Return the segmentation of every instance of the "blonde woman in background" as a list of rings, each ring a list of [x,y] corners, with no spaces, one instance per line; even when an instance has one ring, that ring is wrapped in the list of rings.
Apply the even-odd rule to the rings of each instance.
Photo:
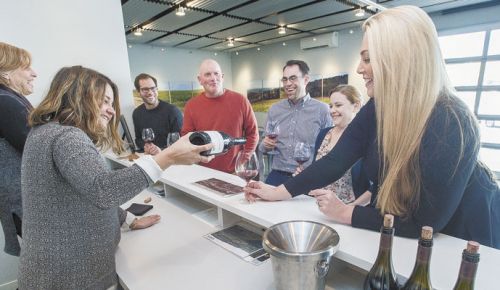
[[[412,6],[401,6],[385,10],[367,19],[363,25],[364,36],[360,52],[361,60],[357,70],[363,77],[370,100],[359,112],[330,153],[281,186],[274,187],[259,183],[252,183],[244,190],[250,202],[258,197],[268,200],[282,200],[314,190],[310,193],[317,196],[318,207],[334,221],[355,227],[378,230],[382,223],[383,213],[395,214],[396,235],[416,238],[423,224],[431,226],[436,231],[467,240],[474,240],[491,247],[500,248],[500,191],[490,172],[478,159],[480,143],[478,124],[473,114],[462,101],[457,98],[448,78],[441,54],[436,30],[430,18],[422,9]],[[340,178],[359,158],[363,158],[364,167],[369,178],[379,190],[374,193],[373,203],[366,207],[348,205],[315,193],[314,189],[322,187]]]
[[[4,251],[8,254],[19,256],[20,250],[17,234],[20,230],[22,214],[21,185],[21,160],[26,139],[30,129],[27,120],[27,116],[33,107],[26,97],[34,92],[34,81],[37,75],[31,66],[32,61],[30,53],[25,50],[6,43],[0,42],[0,171],[0,220],[5,239]]]
[[[350,85],[340,84],[329,92],[330,100],[330,113],[332,117],[334,126],[320,130],[316,139],[315,146],[315,155],[313,160],[318,160],[325,156],[334,148],[344,131],[359,111],[362,105],[362,100],[361,95],[357,89]],[[343,203],[354,205],[366,205],[370,200],[371,194],[368,190],[370,183],[367,179],[362,168],[362,161],[360,160],[339,179],[323,188],[320,192],[326,195],[330,195],[332,199],[335,194]],[[298,166],[295,175],[302,171],[302,167]]]

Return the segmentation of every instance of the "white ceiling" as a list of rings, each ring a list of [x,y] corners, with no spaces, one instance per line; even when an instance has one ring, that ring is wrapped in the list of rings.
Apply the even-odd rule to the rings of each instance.
[[[368,17],[378,11],[357,0],[176,0],[172,1],[156,0],[122,0],[122,8],[124,19],[126,39],[130,43],[138,43],[158,46],[208,50],[215,51],[235,51],[293,39],[305,37],[358,26]],[[429,13],[448,13],[496,5],[500,5],[500,1],[481,0],[372,0],[387,8],[407,4],[419,6]],[[177,16],[175,12],[181,6],[185,8],[185,16]],[[365,17],[358,17],[353,14],[360,8],[365,11]],[[282,35],[277,33],[280,26],[285,26],[287,34]],[[234,39],[234,47],[227,46],[229,37]],[[142,36],[133,35],[136,29],[141,29]]]

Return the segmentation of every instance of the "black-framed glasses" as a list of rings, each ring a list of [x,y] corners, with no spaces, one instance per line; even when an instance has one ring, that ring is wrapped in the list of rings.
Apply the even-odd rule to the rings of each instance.
[[[288,77],[282,77],[281,80],[282,83],[286,83],[287,81],[294,82],[298,80],[299,78],[299,76],[293,75],[287,78]]]
[[[144,87],[139,89],[141,93],[146,93],[152,91],[150,92],[155,92],[157,89],[157,87],[155,86],[153,87]]]

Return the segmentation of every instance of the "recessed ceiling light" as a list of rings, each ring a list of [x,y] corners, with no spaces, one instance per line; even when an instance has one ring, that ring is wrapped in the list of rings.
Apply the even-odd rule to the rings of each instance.
[[[228,42],[227,46],[232,47],[234,46],[234,42],[233,38],[229,38],[228,41]]]
[[[237,52],[234,53],[237,55],[239,55],[239,53]]]
[[[175,14],[178,16],[183,16],[185,15],[185,11],[184,7],[180,6],[181,7],[178,7]]]
[[[314,38],[313,37],[313,41],[316,41],[318,39]]]
[[[132,45],[130,44],[129,43],[128,48],[132,48]]]
[[[279,34],[286,34],[286,28],[283,26],[279,28],[278,31]]]
[[[283,42],[282,45],[285,46],[286,46],[286,42]]]
[[[351,34],[355,33],[354,32],[353,29],[350,29],[349,32]]]
[[[215,51],[214,56],[217,56],[217,52],[216,53]]]
[[[134,32],[134,35],[137,36],[142,36],[142,32],[140,27],[138,28],[136,28]]]
[[[165,48],[161,48],[161,51],[165,51]]]
[[[355,16],[358,17],[364,17],[365,15],[365,13],[363,9],[360,8],[356,10]]]
[[[261,50],[259,46],[257,49],[259,52]]]

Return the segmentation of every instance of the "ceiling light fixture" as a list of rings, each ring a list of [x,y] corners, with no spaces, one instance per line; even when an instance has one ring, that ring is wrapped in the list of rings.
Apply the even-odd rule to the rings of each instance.
[[[381,11],[386,10],[386,7],[385,7],[370,0],[358,0],[358,2],[371,6],[374,8],[375,8]],[[372,8],[368,7],[366,8],[370,9]]]
[[[181,6],[179,7],[178,7],[175,14],[178,16],[184,16],[185,14],[185,8]]]
[[[239,55],[238,51],[236,51],[235,54],[238,55]]]
[[[137,27],[134,31],[133,35],[134,34],[136,36],[142,36],[142,31],[141,27]]]
[[[356,10],[355,16],[358,17],[364,17],[365,15],[365,13],[363,9],[361,8],[360,8]]]
[[[234,42],[233,38],[229,38],[228,41],[228,42],[227,46],[232,47],[234,47]]]
[[[278,29],[278,33],[281,34],[286,34],[286,28],[283,26],[282,26]]]

